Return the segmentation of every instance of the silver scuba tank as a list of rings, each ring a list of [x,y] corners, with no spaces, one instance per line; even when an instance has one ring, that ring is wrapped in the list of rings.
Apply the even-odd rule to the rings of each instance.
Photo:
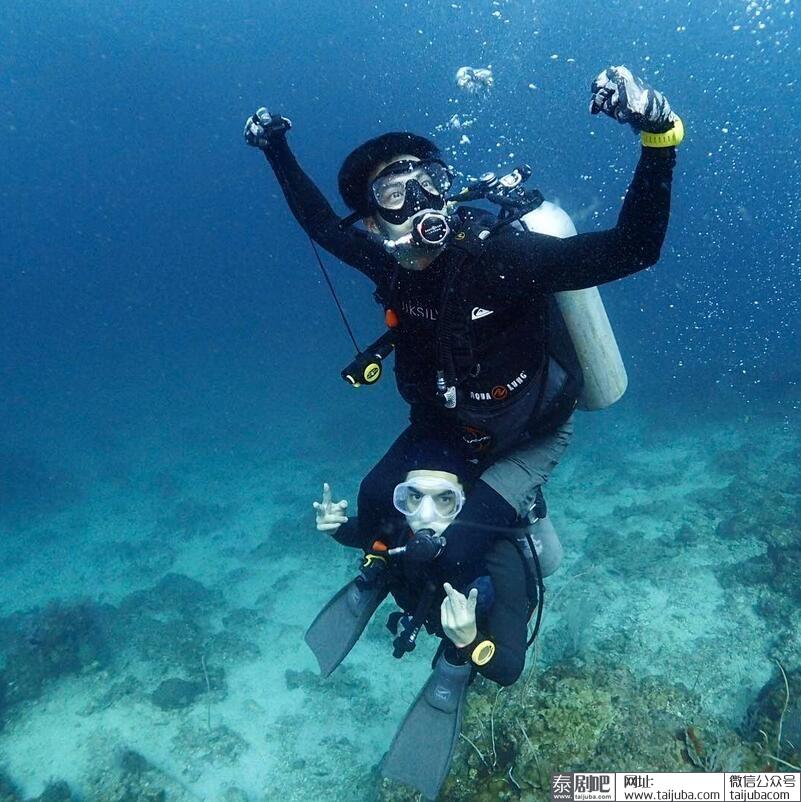
[[[555,293],[556,302],[563,317],[581,367],[584,379],[583,391],[579,399],[579,410],[592,411],[607,408],[621,398],[627,387],[628,379],[621,355],[598,288],[594,287],[588,289]],[[563,238],[574,236],[577,232],[571,218],[563,209],[545,200],[541,205],[521,217],[519,223],[532,232]]]

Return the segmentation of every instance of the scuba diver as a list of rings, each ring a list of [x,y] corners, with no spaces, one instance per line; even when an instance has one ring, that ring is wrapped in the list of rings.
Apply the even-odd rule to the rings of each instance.
[[[440,442],[419,442],[409,461],[411,468],[392,493],[393,505],[404,521],[379,541],[364,538],[356,519],[345,520],[346,501],[332,502],[330,486],[324,484],[322,501],[315,502],[317,528],[347,546],[363,549],[365,556],[360,574],[337,593],[322,610],[307,631],[305,640],[316,656],[323,676],[329,676],[354,646],[379,604],[390,593],[402,611],[390,613],[387,626],[394,635],[393,654],[399,659],[414,649],[421,629],[442,639],[432,662],[432,674],[404,718],[380,767],[383,775],[412,786],[433,800],[448,774],[461,725],[463,705],[469,682],[478,673],[504,687],[516,681],[524,668],[526,652],[538,630],[544,591],[543,578],[557,569],[562,551],[541,499],[529,517],[518,526],[498,532],[474,574],[455,584],[432,555],[453,538],[449,528],[465,502],[465,487],[460,477],[466,463],[458,454],[444,450]],[[535,609],[538,613],[533,635],[528,638],[528,623]]]
[[[524,214],[541,211],[543,196],[520,187],[531,170],[520,169],[499,180],[493,176],[457,194],[451,194],[453,177],[435,144],[408,131],[383,134],[354,149],[339,170],[339,192],[353,213],[341,220],[298,163],[287,142],[290,120],[261,108],[245,124],[245,141],[263,151],[275,174],[291,210],[312,241],[372,280],[389,328],[355,363],[359,370],[342,372],[355,386],[372,383],[380,374],[381,361],[394,347],[396,383],[410,407],[410,425],[362,481],[358,497],[359,520],[365,537],[381,539],[398,513],[387,501],[407,470],[408,455],[419,441],[436,437],[461,449],[472,462],[472,492],[451,528],[455,533],[437,558],[455,577],[472,573],[471,561],[479,560],[491,544],[494,529],[508,527],[528,511],[572,436],[572,416],[582,392],[582,380],[604,371],[582,359],[558,358],[550,337],[556,322],[550,305],[555,292],[582,290],[628,276],[657,262],[667,229],[676,147],[683,139],[683,125],[663,94],[646,85],[623,66],[603,70],[592,83],[590,112],[609,116],[639,132],[643,148],[615,227],[562,239],[532,232],[520,223]],[[464,201],[484,198],[502,206],[498,216]],[[596,327],[587,326],[586,340],[598,339]]]

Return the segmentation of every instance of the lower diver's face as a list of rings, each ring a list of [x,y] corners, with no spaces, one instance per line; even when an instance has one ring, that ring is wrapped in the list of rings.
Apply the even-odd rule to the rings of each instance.
[[[411,530],[415,534],[424,529],[433,531],[436,535],[440,535],[446,530],[460,510],[464,501],[463,487],[455,475],[445,472],[429,470],[419,470],[408,473],[405,481],[396,487],[394,501],[396,508],[403,513]]]

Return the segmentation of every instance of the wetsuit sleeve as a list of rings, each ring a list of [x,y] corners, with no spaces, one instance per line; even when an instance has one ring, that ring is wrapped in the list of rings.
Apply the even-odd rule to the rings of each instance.
[[[487,241],[479,263],[484,276],[484,287],[498,298],[517,299],[521,296],[587,288],[628,276],[656,263],[666,234],[670,210],[672,176],[675,163],[675,148],[644,148],[615,227],[604,231],[586,233],[563,239],[507,228]]]
[[[526,573],[520,552],[513,543],[505,539],[499,539],[486,555],[486,566],[493,583],[495,599],[484,626],[486,631],[479,630],[477,641],[488,638],[494,642],[496,649],[492,658],[485,666],[477,666],[476,670],[488,679],[502,686],[512,685],[520,676],[525,664],[529,603]],[[462,651],[470,651],[469,647]]]
[[[370,549],[371,544],[361,531],[356,517],[351,517],[335,531],[331,534],[332,538],[342,545],[353,548],[359,548],[366,552]]]
[[[287,142],[284,134],[277,134],[263,151],[274,172],[294,217],[310,237],[324,249],[339,259],[360,271],[377,284],[390,275],[395,264],[390,255],[363,230],[352,226],[344,230],[340,229],[340,219],[320,191],[298,163]]]

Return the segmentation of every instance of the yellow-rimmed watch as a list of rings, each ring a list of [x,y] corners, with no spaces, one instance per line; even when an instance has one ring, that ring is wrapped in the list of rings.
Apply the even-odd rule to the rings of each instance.
[[[475,646],[470,651],[470,658],[473,663],[478,666],[483,666],[490,662],[495,654],[496,648],[494,642],[488,639],[484,639],[477,642]]]
[[[676,147],[683,141],[685,132],[683,122],[679,116],[674,114],[673,117],[673,127],[666,132],[660,134],[643,131],[641,133],[641,141],[643,146],[648,147],[655,148]]]

